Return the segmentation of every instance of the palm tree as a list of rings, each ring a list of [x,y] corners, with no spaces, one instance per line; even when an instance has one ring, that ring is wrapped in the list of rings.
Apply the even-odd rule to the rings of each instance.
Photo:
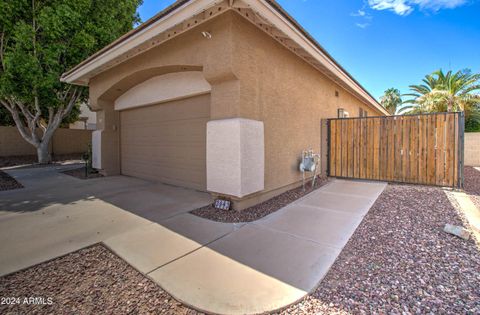
[[[470,70],[457,71],[456,74],[449,70],[446,74],[439,70],[427,76],[422,80],[423,84],[410,86],[412,93],[404,95],[412,97],[411,99],[404,101],[404,104],[412,104],[402,108],[402,111],[407,110],[411,112],[439,112],[466,111],[480,104],[480,94],[473,93],[480,90],[480,74],[472,74]]]
[[[465,111],[466,126],[478,126],[480,123],[480,94],[477,92],[480,91],[480,74],[472,74],[470,70],[463,70],[455,72],[449,71],[445,74],[442,70],[438,70],[427,76],[422,80],[423,84],[410,86],[412,93],[404,95],[412,97],[402,103],[404,104],[398,112],[412,114],[436,112],[442,112]]]
[[[382,105],[391,115],[395,114],[402,103],[402,99],[401,94],[399,90],[395,88],[390,88],[385,91],[383,96],[379,99]]]

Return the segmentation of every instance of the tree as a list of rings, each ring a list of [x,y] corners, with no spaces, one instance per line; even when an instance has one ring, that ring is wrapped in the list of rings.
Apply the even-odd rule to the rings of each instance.
[[[401,94],[399,90],[395,88],[390,88],[385,91],[383,96],[381,97],[380,101],[382,105],[391,115],[395,114],[402,103],[402,99]]]
[[[426,76],[423,80],[423,84],[410,86],[412,93],[406,94],[412,98],[404,101],[405,106],[401,108],[401,112],[414,113],[447,112],[458,111],[465,111],[466,126],[478,126],[480,122],[480,94],[476,92],[480,91],[480,74],[472,74],[470,70],[466,69],[453,73],[451,70],[445,73],[441,70],[436,71],[431,74]]]
[[[48,163],[51,159],[48,149],[49,143],[56,129],[69,117],[73,108],[81,102],[87,102],[87,92],[85,88],[69,85],[59,81],[61,74],[69,69],[132,28],[139,20],[136,10],[143,0],[0,0],[0,103],[10,115],[22,137],[37,149],[38,163]]]

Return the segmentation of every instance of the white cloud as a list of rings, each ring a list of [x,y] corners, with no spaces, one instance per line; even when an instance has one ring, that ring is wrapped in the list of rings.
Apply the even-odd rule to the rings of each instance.
[[[394,11],[396,14],[401,15],[407,15],[413,11],[413,8],[409,5],[407,3],[408,0],[368,0],[368,3],[372,9],[377,10],[387,10]]]
[[[360,9],[357,12],[351,13],[351,16],[360,17],[362,17],[366,15],[366,12],[364,10]]]
[[[425,9],[433,11],[437,11],[441,9],[451,9],[465,4],[468,0],[368,0],[368,4],[372,9],[377,10],[389,10],[394,12],[399,15],[408,15],[413,11],[415,6],[416,6],[423,10]]]
[[[461,6],[467,3],[467,0],[412,0],[412,2],[416,4],[422,9],[430,9],[434,11],[437,11],[441,9],[450,9],[455,8],[459,6]]]
[[[358,27],[363,29],[369,26],[369,23],[356,23],[355,25]]]

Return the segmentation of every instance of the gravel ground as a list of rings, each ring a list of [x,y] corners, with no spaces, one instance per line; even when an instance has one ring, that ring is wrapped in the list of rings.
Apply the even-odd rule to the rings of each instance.
[[[81,160],[81,154],[67,154],[63,155],[56,155],[51,158],[53,163],[47,164],[37,164],[37,155],[16,156],[0,157],[0,168],[4,167],[8,167],[22,165],[27,165],[30,167],[38,167],[56,165],[56,164],[60,165],[61,162],[72,160]]]
[[[191,211],[191,213],[200,217],[215,221],[231,223],[250,222],[257,220],[271,213],[276,211],[303,196],[321,187],[327,183],[327,178],[320,178],[316,181],[314,189],[312,189],[310,180],[307,184],[305,191],[300,187],[287,191],[264,202],[240,211],[230,210],[220,210],[215,208],[211,205],[196,209]]]
[[[480,170],[478,170],[473,167],[469,166],[465,166],[464,171],[465,176],[464,177],[464,189],[466,193],[467,193],[474,204],[480,209]]]
[[[8,174],[0,170],[0,191],[12,190],[13,189],[23,188],[23,185],[22,185],[12,177]]]
[[[96,245],[7,276],[0,279],[0,299],[5,297],[19,297],[22,304],[25,297],[36,297],[39,302],[43,300],[44,305],[23,304],[11,305],[0,305],[0,314],[124,314],[196,314],[195,311],[190,310],[174,300],[154,283],[101,245]],[[49,298],[52,304],[48,306]]]
[[[360,314],[368,313],[385,314],[480,314],[480,253],[473,239],[466,241],[441,231],[446,223],[462,225],[462,220],[442,189],[431,187],[403,185],[388,185],[355,232],[316,291],[298,303],[277,314]],[[0,313],[52,313],[141,314],[145,313],[192,314],[198,313],[183,306],[116,256],[100,246],[95,246],[0,279],[0,296],[32,296],[51,297],[55,300],[52,306],[23,306],[7,307],[0,304]]]
[[[463,226],[460,216],[450,203],[444,192],[439,188],[404,185],[389,185],[376,202],[337,259],[333,266],[316,291],[301,302],[285,310],[282,314],[302,314],[321,313],[346,314],[351,313],[426,314],[480,314],[480,252],[473,239],[465,241],[442,231],[445,222]]]
[[[89,179],[103,177],[103,175],[97,172],[90,172],[86,177],[85,174],[85,167],[80,167],[82,168],[77,168],[61,172],[64,174],[68,175],[81,179]]]

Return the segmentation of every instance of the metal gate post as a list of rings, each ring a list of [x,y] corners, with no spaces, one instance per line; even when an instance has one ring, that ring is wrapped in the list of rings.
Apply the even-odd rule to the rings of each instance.
[[[329,178],[330,175],[330,158],[331,158],[330,154],[331,138],[330,140],[331,135],[330,126],[330,119],[327,119],[327,124],[326,122],[327,130],[327,155],[326,153],[327,158],[327,162],[326,173]]]
[[[465,119],[464,112],[459,112],[459,122],[458,126],[459,130],[458,135],[459,133],[459,143],[458,150],[459,148],[458,157],[458,172],[459,176],[458,183],[459,189],[463,189],[464,187],[464,139]]]

